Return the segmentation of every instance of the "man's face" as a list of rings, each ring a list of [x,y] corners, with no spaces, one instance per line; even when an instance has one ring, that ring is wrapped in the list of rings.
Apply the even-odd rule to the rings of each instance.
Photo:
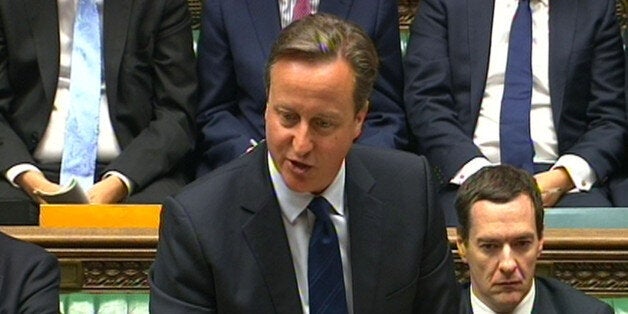
[[[484,200],[474,203],[471,209],[469,235],[468,244],[458,237],[457,245],[464,261],[468,263],[473,292],[480,300],[496,312],[510,312],[518,305],[531,289],[537,259],[542,250],[543,240],[539,239],[536,230],[533,204],[530,197],[522,194],[508,203],[500,204]]]
[[[326,63],[313,63],[291,60],[280,60],[271,68],[268,101],[265,114],[267,143],[270,153],[285,182],[290,189],[299,192],[320,193],[330,185],[337,173],[354,140],[359,136],[366,113],[366,108],[356,114],[353,96],[355,85],[353,73],[348,63],[342,59]]]

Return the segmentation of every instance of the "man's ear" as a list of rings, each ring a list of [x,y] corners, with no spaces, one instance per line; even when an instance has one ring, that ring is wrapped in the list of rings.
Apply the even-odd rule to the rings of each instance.
[[[537,258],[539,258],[542,252],[544,243],[544,238],[540,238],[539,240],[538,247]]]
[[[457,236],[456,242],[457,250],[458,248],[458,253],[463,262],[467,263],[466,256],[467,250],[465,242],[460,236]]]

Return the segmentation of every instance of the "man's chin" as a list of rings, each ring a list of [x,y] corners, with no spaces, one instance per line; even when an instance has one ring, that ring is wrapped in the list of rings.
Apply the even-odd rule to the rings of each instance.
[[[499,313],[506,312],[510,312],[516,308],[519,304],[523,298],[523,292],[517,291],[509,290],[511,291],[504,291],[499,294],[496,299],[497,303],[498,304],[494,304],[494,310]]]

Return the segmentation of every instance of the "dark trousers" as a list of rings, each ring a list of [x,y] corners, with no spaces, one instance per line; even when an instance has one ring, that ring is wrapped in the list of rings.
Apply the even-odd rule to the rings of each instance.
[[[4,177],[0,179],[0,225],[39,225],[39,205],[34,202],[23,190],[13,187]],[[161,204],[166,197],[179,191],[189,181],[188,177],[184,172],[178,169],[154,181],[143,189],[135,191],[123,203],[136,204]],[[37,166],[44,174],[48,180],[55,182],[59,182],[59,164],[42,164]],[[99,165],[97,170],[100,174],[106,165]]]

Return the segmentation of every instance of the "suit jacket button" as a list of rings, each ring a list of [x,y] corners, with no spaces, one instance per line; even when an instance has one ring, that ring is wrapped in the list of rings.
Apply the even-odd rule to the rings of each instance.
[[[33,132],[31,135],[31,142],[34,144],[38,143],[39,139],[39,134],[37,132]]]

